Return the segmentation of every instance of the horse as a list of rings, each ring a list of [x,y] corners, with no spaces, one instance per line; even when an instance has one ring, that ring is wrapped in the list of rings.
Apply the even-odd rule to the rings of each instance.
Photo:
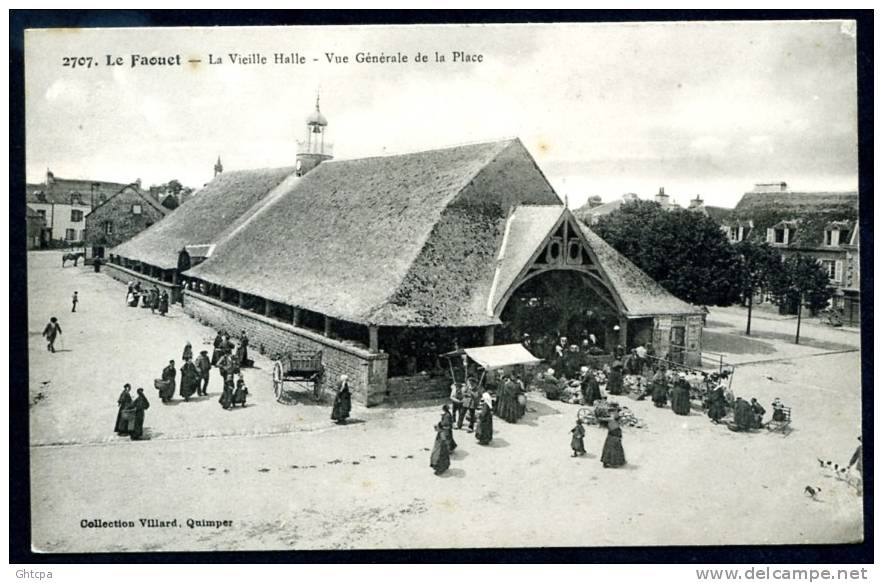
[[[62,267],[65,267],[65,263],[70,260],[74,262],[74,266],[78,266],[78,261],[86,255],[82,252],[76,252],[74,253],[64,253],[62,257]]]

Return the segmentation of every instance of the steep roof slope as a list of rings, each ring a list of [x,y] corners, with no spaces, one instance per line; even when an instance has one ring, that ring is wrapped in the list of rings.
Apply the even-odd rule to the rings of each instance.
[[[220,174],[196,195],[187,201],[161,221],[122,244],[112,249],[110,253],[166,269],[177,267],[178,252],[187,245],[216,243],[223,234],[235,227],[236,223],[275,188],[294,172],[294,167],[227,172]]]
[[[783,221],[799,220],[796,232],[791,238],[790,247],[819,247],[823,245],[825,226],[834,221],[854,221],[858,219],[859,205],[859,197],[857,192],[787,192],[747,192],[735,207],[733,215],[736,219],[753,221],[754,227],[751,237],[756,240],[763,240],[766,236],[766,230]]]
[[[553,204],[560,201],[521,143],[516,139],[393,156],[324,162],[263,208],[240,230],[219,243],[209,259],[188,271],[189,275],[241,291],[349,321],[389,326],[475,326],[497,323],[484,309],[493,276],[494,258],[509,207],[522,203]]]

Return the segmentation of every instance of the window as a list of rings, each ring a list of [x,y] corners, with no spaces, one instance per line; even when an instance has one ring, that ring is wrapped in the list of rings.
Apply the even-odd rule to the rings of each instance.
[[[839,229],[831,229],[825,231],[825,246],[838,246],[840,243],[840,233]]]
[[[142,205],[140,204],[133,204],[132,207],[132,214],[137,215],[141,215],[142,213]]]
[[[72,193],[71,196],[71,203],[72,205],[77,204],[82,204],[82,199],[80,194],[76,193]]]
[[[105,221],[104,226],[104,230],[105,234],[110,235],[114,234],[113,233],[113,223],[110,221]]]
[[[741,242],[744,237],[744,227],[740,226],[736,227],[729,227],[729,238],[731,242]]]
[[[827,273],[830,281],[839,282],[842,280],[842,261],[832,260],[821,260],[820,263]]]
[[[75,210],[71,210],[71,222],[81,222],[83,219],[83,211],[74,209]]]
[[[65,234],[65,241],[74,241],[76,238],[76,233],[75,229],[66,229]]]
[[[778,244],[783,244],[787,243],[787,239],[788,229],[774,229],[774,242]]]

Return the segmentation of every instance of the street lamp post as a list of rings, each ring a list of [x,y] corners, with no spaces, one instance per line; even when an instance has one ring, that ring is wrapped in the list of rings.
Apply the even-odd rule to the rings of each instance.
[[[795,341],[795,344],[799,344],[802,309],[804,299],[802,291],[799,296],[797,326]]]

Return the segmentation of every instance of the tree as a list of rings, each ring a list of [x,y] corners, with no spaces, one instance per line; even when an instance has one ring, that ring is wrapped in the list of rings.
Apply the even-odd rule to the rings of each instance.
[[[747,301],[748,312],[746,330],[746,335],[751,335],[751,322],[753,303],[753,298],[759,290],[770,287],[772,280],[781,269],[781,258],[777,251],[765,243],[757,243],[746,240],[736,244],[734,248],[740,259],[740,288],[743,303]]]
[[[801,254],[796,254],[789,257],[782,263],[782,267],[772,281],[771,291],[779,304],[797,304],[797,330],[794,343],[799,343],[801,317],[803,304],[813,310],[817,310],[826,306],[832,294],[828,273],[815,258]]]
[[[740,259],[720,227],[710,218],[700,213],[681,209],[665,210],[657,202],[637,200],[623,204],[618,211],[602,217],[592,229],[617,250],[672,294],[685,301],[702,305],[729,305],[738,300],[740,295]]]

